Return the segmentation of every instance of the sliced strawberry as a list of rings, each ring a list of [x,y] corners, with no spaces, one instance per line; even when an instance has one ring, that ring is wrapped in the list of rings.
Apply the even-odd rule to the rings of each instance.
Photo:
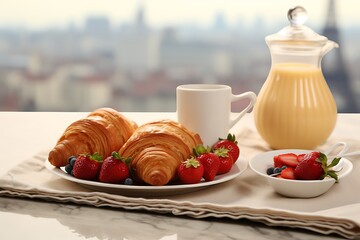
[[[281,172],[280,176],[283,178],[288,179],[292,179],[292,180],[296,179],[294,173],[294,168],[290,167],[288,167],[281,171]]]
[[[295,168],[298,164],[298,156],[296,154],[292,153],[285,153],[287,154],[282,154],[278,155],[279,160],[282,164],[282,166],[292,167]]]
[[[283,164],[279,158],[278,154],[276,157],[275,155],[273,159],[274,163],[274,167],[279,167],[280,169],[283,165]]]
[[[300,162],[303,160],[306,154],[299,154],[297,157],[297,161]]]

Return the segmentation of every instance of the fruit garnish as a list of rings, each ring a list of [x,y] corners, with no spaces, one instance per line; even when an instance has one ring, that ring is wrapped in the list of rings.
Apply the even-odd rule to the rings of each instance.
[[[223,174],[229,172],[231,169],[233,165],[234,161],[232,155],[230,155],[230,153],[229,149],[222,147],[221,148],[215,149],[214,153],[217,155],[220,161],[220,165],[218,171],[217,170],[217,175]]]
[[[285,154],[281,154],[274,157],[274,166],[276,167],[280,167],[284,166],[293,167],[295,168],[298,164],[298,155],[297,155],[293,153],[287,153]]]
[[[125,180],[130,177],[130,173],[128,165],[130,161],[130,159],[121,157],[118,152],[113,152],[111,156],[108,157],[104,160],[100,170],[99,179],[100,182],[111,183],[124,183]]]
[[[328,176],[333,178],[338,181],[337,171],[331,169],[338,164],[341,158],[334,158],[329,165],[327,156],[323,153],[314,151],[307,154],[299,154],[289,153],[277,155],[273,157],[274,165],[266,170],[267,175],[269,175],[288,179],[305,180],[321,180]]]
[[[333,159],[329,165],[327,156],[323,153],[319,152],[312,152],[305,155],[303,160],[296,167],[294,172],[296,179],[305,180],[321,180],[328,176],[333,178],[338,181],[337,171],[331,169],[338,164],[341,159],[340,157]]]
[[[196,158],[199,162],[201,162],[204,167],[204,172],[203,176],[205,180],[206,181],[210,181],[214,180],[214,179],[217,174],[218,170],[220,166],[220,162],[219,158],[215,153],[211,152],[211,148],[210,147],[206,147],[206,148],[202,145],[198,145],[194,150],[194,154]]]
[[[229,133],[226,139],[219,138],[219,141],[214,144],[212,148],[215,152],[215,150],[221,148],[225,148],[229,150],[229,154],[232,156],[234,164],[236,162],[239,157],[240,153],[240,149],[237,144],[236,138],[234,134]]]
[[[295,180],[296,179],[294,175],[294,168],[291,167],[287,167],[281,171],[280,175],[282,178]]]
[[[70,156],[67,161],[69,163],[65,166],[65,170],[68,174],[73,175],[73,167],[77,158],[75,157],[77,156]]]
[[[306,154],[299,154],[297,157],[297,161],[299,162],[303,160]]]
[[[124,182],[124,185],[133,185],[134,183],[133,179],[129,177],[130,178],[126,178]]]
[[[192,157],[184,161],[178,166],[177,173],[179,178],[182,183],[188,184],[192,184],[199,183],[201,180],[203,176],[204,172],[204,167],[201,162],[196,159],[195,157]]]
[[[97,153],[95,153],[91,155],[89,154],[81,154],[77,157],[73,167],[73,173],[74,177],[81,179],[90,180],[97,180],[101,168],[102,162],[102,156]]]

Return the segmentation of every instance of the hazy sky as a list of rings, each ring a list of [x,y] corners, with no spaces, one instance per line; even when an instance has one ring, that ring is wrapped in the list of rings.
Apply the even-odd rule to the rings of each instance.
[[[289,8],[298,4],[303,6],[307,9],[309,17],[309,21],[316,22],[323,21],[326,14],[327,4],[328,0],[30,0],[9,0],[0,4],[0,27],[9,26],[25,26],[29,28],[41,28],[51,26],[66,26],[70,21],[81,26],[88,15],[101,15],[108,16],[113,24],[126,21],[127,22],[133,20],[136,9],[140,6],[144,6],[146,10],[146,20],[151,25],[157,26],[168,25],[183,22],[195,22],[199,24],[206,25],[212,23],[215,15],[220,12],[224,14],[228,23],[235,23],[240,20],[249,22],[259,15],[263,16],[265,21],[269,21],[286,19],[286,13]],[[335,0],[337,7],[337,13],[340,24],[347,24],[354,23],[360,26],[360,19],[359,15],[360,7],[360,0]]]

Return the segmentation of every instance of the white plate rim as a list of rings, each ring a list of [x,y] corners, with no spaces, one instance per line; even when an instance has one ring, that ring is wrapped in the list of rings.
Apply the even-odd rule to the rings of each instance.
[[[64,167],[58,168],[54,166],[46,159],[45,163],[45,167],[52,173],[61,178],[72,182],[91,187],[95,187],[99,189],[103,188],[104,191],[109,190],[114,190],[119,191],[123,190],[128,192],[129,191],[142,191],[146,192],[157,191],[168,191],[190,189],[203,188],[214,185],[226,182],[231,180],[237,177],[245,171],[248,167],[248,163],[243,156],[240,156],[232,168],[229,172],[221,175],[217,175],[213,181],[209,181],[207,182],[203,181],[199,183],[195,184],[189,184],[169,185],[159,186],[137,185],[132,185],[116,184],[104,183],[96,181],[92,181],[80,179],[74,177],[65,172]]]
[[[258,154],[253,157],[249,162],[249,167],[256,173],[266,178],[271,178],[275,180],[283,181],[287,179],[284,179],[274,178],[266,174],[266,172],[261,172],[255,167],[254,166],[254,162],[265,158],[267,159],[266,164],[272,165],[270,164],[273,163],[273,157],[280,154],[289,153],[301,154],[302,153],[308,153],[314,151],[314,150],[292,149],[282,149],[280,150],[274,150],[261,153]],[[346,169],[340,171],[340,174],[338,174],[338,179],[344,178],[346,176],[352,171],[353,167],[353,165],[351,161],[343,157],[342,156],[341,161],[343,161],[346,166]],[[335,179],[329,177],[322,180],[305,180],[307,181],[299,180],[292,180],[290,181],[297,182],[301,182],[305,183],[318,182],[335,181]]]

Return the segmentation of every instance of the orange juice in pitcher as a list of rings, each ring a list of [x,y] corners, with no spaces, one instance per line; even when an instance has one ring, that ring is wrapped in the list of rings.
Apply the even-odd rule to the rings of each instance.
[[[271,35],[265,38],[271,52],[272,64],[268,77],[265,82],[258,95],[257,101],[254,107],[254,121],[259,133],[270,146],[275,149],[312,149],[321,144],[328,138],[335,126],[337,115],[337,109],[335,101],[321,71],[321,60],[324,55],[333,48],[338,46],[335,42],[329,41],[326,37],[318,35],[309,28],[303,25],[306,19],[306,10],[300,6],[289,10],[288,15],[291,25],[283,29],[276,34]]]

